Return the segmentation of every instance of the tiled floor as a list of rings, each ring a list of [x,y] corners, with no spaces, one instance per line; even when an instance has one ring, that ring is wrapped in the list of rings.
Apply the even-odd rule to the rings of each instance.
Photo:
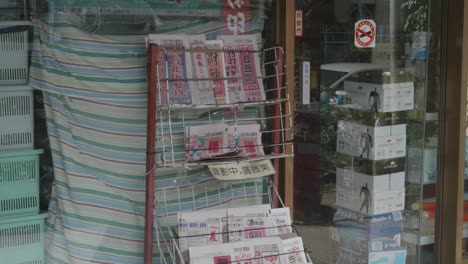
[[[323,226],[301,225],[296,225],[297,230],[302,237],[304,242],[306,249],[310,251],[310,255],[312,259],[314,264],[335,264],[338,259],[338,254],[339,248],[338,243],[332,239],[334,235],[330,226]]]

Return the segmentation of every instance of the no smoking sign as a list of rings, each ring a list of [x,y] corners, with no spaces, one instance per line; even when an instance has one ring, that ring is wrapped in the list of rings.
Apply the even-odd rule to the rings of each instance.
[[[375,47],[376,29],[376,25],[374,21],[372,20],[360,20],[355,23],[355,46],[358,48],[370,48]]]

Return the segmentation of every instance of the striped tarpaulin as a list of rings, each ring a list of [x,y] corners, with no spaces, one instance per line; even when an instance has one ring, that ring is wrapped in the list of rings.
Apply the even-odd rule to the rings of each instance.
[[[51,25],[37,20],[30,75],[30,84],[33,88],[43,90],[50,144],[53,157],[55,180],[46,228],[46,263],[124,263],[139,264],[143,262],[144,212],[144,190],[146,131],[146,58],[144,36],[104,36],[85,33],[57,15]],[[258,197],[264,190],[263,180],[252,180],[241,183],[223,183],[221,187],[203,167],[191,169],[157,169],[155,186],[157,196],[165,206],[156,211],[161,220],[173,226],[175,213],[182,210],[193,210],[227,205],[254,204],[266,202]],[[155,243],[154,263],[160,263],[159,250]],[[205,186],[217,186],[211,191],[207,191]],[[201,32],[202,26],[194,25]]]

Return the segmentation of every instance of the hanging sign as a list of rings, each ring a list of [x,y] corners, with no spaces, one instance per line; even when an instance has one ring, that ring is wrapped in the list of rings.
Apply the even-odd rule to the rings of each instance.
[[[303,11],[301,10],[296,10],[295,13],[295,37],[302,37],[303,35]]]
[[[355,46],[358,48],[371,48],[375,47],[376,31],[376,23],[372,20],[360,20],[355,23],[355,33],[354,31],[355,39]]]
[[[229,34],[238,35],[247,33],[248,29],[248,25],[250,8],[250,0],[223,0],[223,16],[225,27],[225,34]]]
[[[245,179],[258,178],[267,176],[275,174],[275,170],[270,160],[261,160],[257,161],[247,161],[238,163],[226,164],[212,164],[207,166],[215,178],[219,180],[238,180]]]

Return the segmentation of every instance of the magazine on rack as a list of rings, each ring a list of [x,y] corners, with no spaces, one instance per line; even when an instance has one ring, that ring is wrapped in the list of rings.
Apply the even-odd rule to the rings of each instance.
[[[208,63],[209,75],[213,80],[214,89],[216,101],[217,104],[227,104],[229,101],[227,86],[225,67],[224,55],[223,48],[223,40],[209,40],[205,43],[208,51],[207,53]]]
[[[237,208],[230,208],[227,210],[228,220],[229,242],[234,242],[241,241],[254,238],[259,238],[267,236],[267,230],[271,225],[270,221],[269,214],[271,207],[269,204],[265,204],[261,205],[249,206]]]
[[[158,88],[160,96],[159,101],[160,105],[165,106],[169,104],[192,104],[190,83],[186,80],[192,78],[191,60],[189,52],[184,51],[190,48],[190,43],[188,35],[169,35],[157,34],[155,35],[149,35],[150,40],[161,47],[160,51],[158,53],[158,74],[159,78],[158,83]]]
[[[223,244],[223,235],[227,230],[227,213],[226,209],[217,209],[215,210],[206,210],[190,212],[178,213],[178,227],[179,247],[186,262],[188,258],[188,248],[190,247],[219,244]]]
[[[195,35],[189,37],[190,41],[191,51],[190,51],[192,62],[193,76],[194,80],[188,82],[191,88],[192,104],[197,105],[206,105],[215,104],[216,101],[215,98],[214,84],[212,80],[210,80],[211,76],[209,70],[209,65],[206,40],[204,35]]]
[[[233,243],[195,247],[189,248],[189,258],[191,264],[229,264],[233,263],[248,264],[278,264],[283,263],[280,261],[282,242],[279,237],[268,237]]]
[[[226,74],[228,78],[228,87],[230,103],[263,101],[266,99],[264,90],[261,70],[256,35],[223,35],[218,38],[223,41],[226,67]]]

